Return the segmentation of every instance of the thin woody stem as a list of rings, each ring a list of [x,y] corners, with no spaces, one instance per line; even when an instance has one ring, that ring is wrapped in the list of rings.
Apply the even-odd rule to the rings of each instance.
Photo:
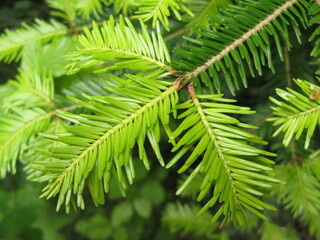
[[[79,108],[83,107],[79,105],[74,105],[72,106],[71,106],[60,109],[59,110],[65,111],[69,111]],[[50,112],[51,117],[52,116],[55,116],[57,110],[54,110]]]
[[[167,41],[176,37],[180,35],[185,33],[186,31],[187,33],[187,29],[183,28],[181,29],[178,30],[178,31],[171,33],[173,34],[168,35],[165,37],[164,38],[165,41]]]
[[[291,69],[290,54],[289,56],[288,46],[285,40],[284,42],[284,48],[285,64],[286,75],[287,83],[288,87],[292,88],[292,82]]]
[[[193,82],[190,82],[187,86],[187,87],[189,94],[189,95],[192,100],[196,99],[196,94],[194,90]]]

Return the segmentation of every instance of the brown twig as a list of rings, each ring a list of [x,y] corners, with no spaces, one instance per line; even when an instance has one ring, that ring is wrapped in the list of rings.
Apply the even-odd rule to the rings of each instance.
[[[187,33],[187,29],[183,28],[171,34],[166,36],[165,38],[164,36],[164,40],[167,41],[176,37],[180,35],[185,33],[186,31]]]
[[[193,100],[196,99],[196,94],[194,90],[194,88],[193,81],[191,81],[187,86],[188,91],[191,99]]]
[[[74,110],[75,109],[83,107],[79,105],[74,105],[72,106],[66,107],[61,109],[57,109],[50,112],[51,117],[52,116],[55,116],[57,110],[68,111]]]

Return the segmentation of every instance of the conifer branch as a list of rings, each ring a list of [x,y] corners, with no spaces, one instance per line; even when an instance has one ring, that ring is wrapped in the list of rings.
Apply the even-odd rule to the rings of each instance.
[[[35,24],[31,25],[23,24],[21,29],[14,30],[10,30],[6,29],[5,33],[0,35],[0,60],[4,60],[4,61],[9,63],[13,61],[18,61],[21,56],[21,49],[26,45],[28,41],[32,40],[37,41],[48,41],[56,37],[67,34],[67,27],[61,23],[54,20],[51,20],[49,23],[39,19],[35,19]]]
[[[230,53],[231,50],[236,48],[243,43],[248,40],[250,37],[260,31],[264,26],[269,24],[271,21],[275,19],[287,9],[291,6],[295,4],[298,0],[292,0],[287,2],[276,10],[265,19],[261,21],[261,22],[237,39],[232,43],[224,48],[220,53],[213,57],[204,64],[193,71],[187,74],[187,75],[191,77],[195,77],[199,75],[202,72],[208,69],[208,67],[214,64],[215,62],[220,60]]]
[[[176,37],[185,33],[186,31],[187,33],[187,29],[185,28],[183,28],[179,30],[170,34],[165,37],[164,38],[165,42],[166,41],[170,40]]]
[[[263,174],[273,162],[259,155],[263,155],[274,156],[274,154],[258,149],[249,145],[250,142],[255,143],[264,144],[258,137],[239,128],[240,127],[247,127],[237,120],[225,114],[226,113],[248,114],[253,113],[249,108],[236,106],[232,104],[233,100],[222,98],[222,95],[196,95],[193,88],[193,82],[188,83],[188,89],[191,100],[183,104],[177,106],[178,109],[187,109],[177,118],[185,118],[173,133],[174,138],[182,135],[172,151],[180,150],[173,159],[166,165],[167,169],[177,163],[183,156],[186,152],[192,148],[192,152],[178,172],[182,173],[193,167],[193,171],[183,185],[177,190],[176,194],[180,194],[193,179],[199,174],[203,174],[204,179],[201,185],[198,200],[202,200],[207,193],[212,191],[212,197],[199,213],[203,213],[209,208],[215,205],[218,199],[221,205],[212,220],[213,222],[218,220],[221,215],[225,215],[225,219],[237,221],[241,224],[246,224],[245,215],[242,208],[247,208],[255,214],[262,218],[266,217],[257,210],[268,209],[273,209],[272,207],[263,203],[251,194],[259,196],[263,194],[257,187],[267,188],[271,187],[268,182],[278,182],[275,178]],[[254,174],[246,167],[238,165],[240,162],[256,169],[259,174]],[[224,214],[221,209],[227,209]],[[258,183],[257,179],[264,180]],[[203,157],[201,161],[196,160]],[[198,99],[202,99],[201,103]],[[255,165],[258,161],[259,165]]]
[[[318,223],[318,219],[320,212],[320,197],[320,185],[319,180],[314,174],[311,168],[310,159],[301,163],[296,162],[287,166],[280,165],[281,171],[279,175],[282,180],[286,182],[286,185],[281,185],[278,194],[279,200],[285,204],[286,208],[291,210],[294,218],[299,218],[305,223],[309,225],[309,229],[310,233],[319,236],[315,227]]]
[[[0,126],[5,130],[1,132],[0,141],[0,176],[3,177],[6,175],[7,171],[11,171],[15,173],[16,166],[15,165],[16,161],[21,153],[21,149],[22,145],[27,143],[31,137],[37,134],[46,129],[49,123],[52,116],[52,112],[48,113],[40,109],[29,109],[25,110],[17,110],[12,114],[8,114],[0,119]]]
[[[87,19],[92,15],[97,18],[102,12],[103,14],[103,8],[106,3],[107,3],[106,0],[77,0],[76,5],[76,10],[77,8],[78,15],[82,16]]]
[[[170,57],[166,46],[161,35],[158,24],[157,33],[153,32],[149,33],[144,23],[140,21],[142,33],[138,33],[132,24],[129,19],[120,18],[118,23],[115,24],[114,19],[111,17],[109,21],[104,23],[103,27],[99,28],[94,22],[92,31],[88,29],[84,29],[84,35],[79,36],[79,40],[82,46],[77,52],[70,54],[69,58],[71,62],[68,66],[70,69],[69,73],[74,73],[82,69],[97,65],[106,64],[106,67],[97,70],[94,72],[102,72],[106,71],[126,68],[134,70],[146,71],[151,70],[156,68],[160,68],[166,71],[170,72],[171,68],[164,62],[170,62]]]
[[[231,5],[222,12],[220,17],[213,18],[210,24],[213,29],[205,28],[200,28],[196,31],[197,37],[184,37],[190,44],[185,44],[183,49],[174,49],[174,52],[180,55],[183,59],[171,61],[173,68],[181,70],[181,77],[182,81],[194,81],[196,85],[203,85],[207,87],[210,93],[222,92],[221,81],[224,81],[233,95],[235,95],[236,90],[240,90],[239,78],[245,87],[248,87],[246,67],[254,78],[256,70],[261,76],[263,66],[267,65],[274,72],[269,38],[272,37],[276,43],[279,56],[283,61],[283,51],[280,36],[284,39],[289,47],[291,46],[289,34],[289,27],[294,28],[297,39],[300,40],[301,33],[299,29],[300,25],[306,27],[308,22],[305,11],[308,7],[308,3],[304,0],[298,1],[296,0],[286,1],[262,0],[258,2],[245,1],[240,3],[237,7]],[[298,21],[292,19],[297,16]]]
[[[313,90],[319,91],[319,87],[315,86],[310,83],[306,81],[298,80],[294,80],[297,85],[304,91],[304,95],[301,94],[287,87],[287,92],[280,89],[276,89],[277,94],[284,100],[288,102],[279,101],[274,98],[270,97],[270,99],[276,106],[271,108],[275,111],[274,112],[275,117],[268,119],[270,121],[274,121],[275,126],[279,125],[280,127],[274,132],[273,136],[277,135],[281,132],[285,132],[283,139],[283,145],[288,146],[290,142],[293,138],[298,139],[302,136],[303,131],[306,129],[307,133],[305,141],[305,148],[308,148],[312,136],[314,132],[317,125],[319,125],[318,120],[320,116],[320,110],[319,99],[313,99],[309,97],[312,96]]]
[[[308,63],[288,50],[306,40],[304,28],[313,31],[308,39],[314,47],[309,55],[317,60],[320,54],[319,27],[320,0],[201,0],[197,1],[187,0],[48,0],[48,4],[58,10],[51,13],[66,22],[37,20],[31,25],[22,24],[20,29],[6,30],[0,36],[0,60],[8,63],[21,60],[19,66],[23,71],[15,80],[0,88],[0,177],[15,171],[17,160],[22,161],[31,180],[47,183],[40,196],[49,199],[57,196],[57,211],[64,206],[68,213],[71,206],[83,208],[89,194],[95,205],[105,204],[106,193],[113,190],[113,182],[123,196],[139,172],[136,164],[138,160],[148,170],[155,166],[151,160],[156,159],[163,168],[177,167],[177,173],[182,174],[176,194],[193,198],[202,203],[202,207],[191,204],[168,204],[162,219],[175,232],[221,238],[228,235],[228,230],[223,235],[217,232],[215,226],[229,221],[248,226],[247,210],[265,220],[269,214],[264,211],[276,209],[261,199],[274,188],[280,199],[287,209],[291,210],[293,215],[309,226],[310,234],[318,235],[318,226],[320,186],[319,150],[312,153],[310,146],[317,146],[316,132],[320,125],[320,87],[311,82],[291,79],[298,64],[306,70]],[[268,118],[278,129],[272,134],[272,128],[264,121],[270,110],[254,88],[261,87],[269,93],[275,82],[289,85],[286,90],[276,89],[277,98],[271,98],[274,117]],[[253,126],[240,121],[239,116],[255,113],[249,107],[237,106],[234,99],[223,98],[226,86],[237,100],[263,105],[256,107],[262,114],[246,119],[258,126]],[[290,238],[284,227],[266,223],[260,228],[262,237]],[[250,86],[256,74],[265,74],[265,67],[276,73],[273,81],[256,83],[247,91],[237,96],[237,91]],[[265,149],[276,149],[279,154],[276,165],[284,170],[279,176],[283,184],[275,177],[272,157],[277,156]],[[136,198],[132,207],[142,218],[151,213],[141,214],[145,198],[136,205]],[[161,30],[172,25],[176,30],[163,38]],[[108,21],[95,23],[89,20],[101,16],[110,16]],[[264,147],[267,143],[258,136],[265,136],[271,139],[271,145]],[[293,82],[300,87],[301,91],[290,89]],[[284,63],[280,65],[277,58],[272,62],[276,53]],[[179,56],[172,57],[167,47],[166,40],[171,51]],[[292,149],[280,147],[279,140]],[[66,60],[70,61],[67,67],[72,76],[67,76]],[[181,42],[179,35],[189,32]],[[104,11],[106,6],[113,6],[112,11]],[[311,77],[311,68],[304,73]],[[298,41],[291,41],[294,34]],[[121,12],[127,17],[115,15]],[[253,128],[257,129],[257,135],[253,134]]]
[[[177,88],[174,84],[167,88],[168,83],[154,80],[152,75],[141,78],[128,75],[131,79],[126,81],[113,76],[119,83],[116,88],[108,87],[115,82],[104,87],[118,96],[85,97],[90,100],[91,104],[72,97],[72,101],[96,113],[96,115],[84,114],[80,116],[64,112],[58,111],[57,116],[75,123],[67,128],[68,134],[60,134],[56,135],[44,134],[45,137],[66,144],[65,147],[42,149],[41,153],[52,158],[63,159],[63,162],[56,160],[47,163],[49,170],[43,169],[37,179],[47,179],[47,176],[52,176],[53,180],[44,188],[42,196],[49,198],[59,194],[57,208],[58,210],[64,202],[69,212],[71,196],[68,189],[72,189],[77,196],[77,206],[84,208],[84,201],[82,195],[85,181],[87,180],[93,200],[96,205],[104,203],[104,192],[109,192],[109,181],[111,177],[118,181],[124,192],[128,181],[132,184],[134,172],[131,154],[131,150],[137,142],[139,150],[139,156],[148,170],[150,166],[144,147],[144,142],[147,137],[161,165],[164,164],[158,144],[159,139],[160,121],[167,126],[169,119],[169,115],[177,100]],[[122,167],[126,169],[127,181],[124,177]],[[94,185],[91,181],[98,181]],[[103,189],[101,186],[103,180]]]
[[[161,22],[162,26],[164,26],[166,30],[169,30],[169,21],[168,17],[170,16],[170,12],[172,11],[178,20],[181,20],[181,16],[179,12],[181,9],[188,13],[188,14],[192,16],[192,12],[185,7],[182,0],[163,0],[149,1],[135,0],[135,2],[139,5],[139,9],[136,12],[137,15],[135,17],[142,19],[144,20],[142,21],[147,21],[152,18],[152,26],[155,27],[158,20],[159,21]]]
[[[176,92],[176,88],[177,87],[173,86],[154,99],[125,119],[101,136],[94,142],[86,147],[88,148],[83,149],[82,153],[75,159],[74,160],[62,174],[58,177],[56,181],[63,182],[66,177],[76,166],[77,165],[89,154],[93,151],[97,149],[99,145],[100,145],[117,132],[124,128],[125,127],[131,122],[132,122],[155,105],[157,104],[169,95],[171,95],[175,90]],[[71,108],[76,108],[77,105],[73,107]]]

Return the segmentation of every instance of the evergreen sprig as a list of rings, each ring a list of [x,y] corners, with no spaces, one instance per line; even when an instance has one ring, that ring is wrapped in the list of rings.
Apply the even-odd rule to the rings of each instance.
[[[0,149],[0,176],[2,177],[6,176],[6,173],[9,172],[15,173],[16,169],[16,162],[22,155],[21,148],[22,150],[23,145],[27,144],[30,138],[41,132],[45,130],[50,122],[52,115],[49,111],[49,113],[40,108],[33,108],[31,109],[14,109],[9,113],[5,115],[1,116],[0,123],[1,132],[0,141],[1,146]]]
[[[126,16],[134,10],[138,5],[135,0],[108,0],[108,4],[112,4],[113,6],[113,8],[116,13],[120,13],[120,12],[125,16]]]
[[[39,74],[37,70],[24,71],[20,69],[15,81],[11,81],[11,84],[17,88],[14,93],[7,97],[3,98],[2,103],[2,108],[5,112],[9,112],[13,109],[18,108],[47,107],[50,106],[51,108],[53,107],[54,89],[54,84],[53,79],[51,74],[44,72],[43,74]]]
[[[0,35],[0,60],[9,63],[13,61],[18,61],[21,57],[21,51],[28,41],[39,41],[46,42],[51,40],[59,36],[67,34],[67,29],[65,25],[53,19],[48,22],[40,19],[36,19],[33,25],[22,24],[21,28],[13,30],[6,29],[4,33]]]
[[[128,184],[132,184],[135,176],[131,154],[132,148],[138,144],[139,156],[148,170],[150,165],[144,144],[147,137],[161,165],[165,164],[158,144],[160,137],[160,124],[165,125],[169,124],[169,115],[178,100],[175,86],[168,87],[168,83],[163,81],[155,80],[153,75],[143,76],[128,75],[129,79],[125,81],[115,76],[109,82],[109,86],[104,86],[109,92],[117,96],[85,96],[90,102],[82,101],[73,97],[69,97],[75,103],[94,112],[95,114],[84,114],[78,115],[66,112],[58,111],[57,115],[76,124],[67,126],[67,133],[52,135],[46,134],[42,136],[67,144],[67,146],[44,149],[40,152],[50,157],[50,161],[44,161],[44,166],[41,178],[46,175],[54,176],[43,191],[42,197],[50,198],[59,194],[57,209],[64,203],[68,211],[73,198],[72,194],[77,197],[76,203],[78,207],[84,208],[84,200],[82,196],[85,182],[88,184],[93,200],[96,205],[105,203],[104,192],[109,192],[109,182],[111,178],[117,182],[123,194]]]
[[[318,150],[313,153],[313,158],[306,157],[312,150],[310,143],[314,141],[313,147],[317,147],[316,131],[320,123],[320,88],[310,75],[315,71],[305,59],[295,60],[288,50],[308,38],[313,46],[310,55],[315,58],[314,64],[318,64],[319,53],[319,0],[242,0],[238,1],[220,0],[203,0],[196,2],[180,0],[75,0],[69,1],[49,0],[49,6],[55,9],[51,14],[64,22],[38,20],[32,25],[22,24],[21,28],[5,31],[0,37],[0,60],[9,63],[16,60],[20,68],[17,78],[0,87],[0,174],[2,178],[9,172],[15,172],[17,160],[21,160],[30,179],[47,183],[41,196],[47,198],[58,197],[57,210],[64,206],[68,212],[71,206],[84,208],[87,188],[96,206],[105,203],[105,195],[114,183],[123,195],[135,179],[137,161],[141,161],[146,169],[151,169],[154,159],[167,168],[178,168],[178,173],[183,174],[176,194],[205,203],[202,207],[192,204],[169,204],[162,219],[176,232],[201,234],[216,231],[216,221],[222,224],[229,221],[249,226],[248,210],[265,220],[268,215],[265,210],[275,210],[263,198],[276,183],[279,200],[303,222],[309,226],[310,234],[317,236],[319,209],[319,169]],[[275,90],[279,98],[272,97],[274,116],[270,119],[278,128],[271,137],[271,126],[265,123],[269,112],[267,104],[263,103],[258,120],[253,121],[257,128],[246,123],[239,117],[254,114],[253,110],[235,104],[236,100],[224,97],[226,84],[233,96],[243,100],[243,95],[237,95],[242,86],[252,88],[249,94],[256,101],[255,85],[251,85],[252,77],[263,74],[265,65],[274,72],[274,65],[281,65],[284,60],[283,69],[272,82],[258,84],[273,93],[272,83],[287,85],[291,88]],[[261,232],[263,238],[297,236],[294,231],[284,232],[282,227],[264,222]],[[308,81],[294,80],[300,89],[292,90],[291,82],[292,67],[290,61],[309,69],[305,74]],[[280,184],[273,171],[275,162],[284,169],[279,178],[285,183]],[[181,28],[167,36],[168,45],[162,37],[161,28],[170,31],[169,27]],[[90,22],[100,16],[110,16],[107,22]],[[268,158],[277,156],[269,150],[279,149],[280,156],[274,161]],[[187,32],[188,36],[180,42],[176,36]],[[267,144],[259,135],[270,139],[271,145]],[[121,11],[125,16],[113,17]],[[172,48],[176,56],[169,54]],[[303,141],[305,149],[299,147]],[[197,211],[200,217],[194,217]],[[107,5],[113,8],[106,10]]]
[[[52,111],[53,107],[52,103],[54,95],[54,87],[52,75],[46,73],[39,75],[36,70],[34,71],[26,72],[20,71],[20,73],[12,83],[17,88],[14,92],[2,100],[0,113],[1,111],[3,113],[0,119],[1,136],[0,137],[0,173],[1,177],[5,176],[7,172],[11,172],[15,173],[17,159],[23,156],[23,147],[28,144],[30,139],[46,129],[50,122],[53,115]]]
[[[159,20],[164,27],[168,30],[169,30],[169,16],[171,15],[171,11],[172,11],[177,19],[180,20],[182,19],[181,15],[178,11],[182,10],[186,12],[190,15],[192,16],[194,14],[189,10],[187,9],[183,2],[186,0],[146,0],[148,1],[142,0],[136,0],[134,1],[138,4],[139,8],[135,13],[137,18],[140,18],[144,20],[142,21],[147,21],[152,18],[152,26],[155,27],[158,20]]]
[[[301,165],[294,164],[284,167],[280,170],[281,180],[287,182],[279,190],[279,200],[285,204],[286,208],[290,209],[293,213],[294,218],[301,218],[303,222],[309,225],[309,230],[311,234],[316,234],[319,238],[319,233],[317,228],[320,211],[320,185],[319,180],[314,174],[308,163],[308,162]],[[310,162],[310,158],[305,160]]]
[[[234,101],[230,99],[222,98],[222,95],[198,95],[185,103],[177,105],[177,108],[186,110],[177,117],[183,120],[179,127],[173,132],[173,137],[179,137],[180,139],[171,151],[178,151],[175,157],[167,164],[167,168],[175,164],[194,146],[194,148],[182,167],[177,171],[182,174],[192,166],[195,167],[189,177],[176,193],[179,194],[195,176],[201,173],[205,175],[200,188],[200,193],[198,197],[198,201],[202,200],[212,191],[212,196],[205,206],[201,211],[201,213],[205,212],[208,208],[215,206],[218,202],[222,204],[211,221],[215,222],[221,215],[225,215],[225,219],[231,220],[239,223],[243,225],[246,223],[244,208],[248,209],[260,217],[265,218],[259,211],[265,209],[275,209],[252,195],[262,196],[265,189],[271,188],[271,182],[279,182],[273,177],[267,175],[272,170],[271,166],[274,162],[260,155],[274,156],[274,154],[267,152],[249,145],[251,143],[264,144],[264,142],[258,137],[241,129],[249,126],[226,114],[250,114],[254,113],[248,107],[240,107],[229,103]],[[198,159],[203,156],[201,161]],[[195,96],[193,92],[191,96]]]
[[[103,9],[106,4],[107,4],[107,0],[77,0],[76,7],[77,10],[79,15],[82,16],[87,19],[92,15],[97,18],[103,13]]]
[[[285,101],[279,101],[271,97],[270,99],[276,106],[271,108],[275,111],[274,112],[275,117],[269,119],[269,121],[274,121],[275,126],[281,125],[274,133],[274,136],[278,135],[281,132],[285,132],[283,139],[283,143],[286,147],[291,142],[293,138],[298,139],[301,137],[305,129],[307,129],[307,133],[305,141],[305,148],[308,148],[311,139],[317,126],[320,125],[320,89],[318,86],[314,85],[309,82],[300,80],[295,80],[295,82],[304,92],[304,94],[301,94],[287,87],[287,91],[279,89],[276,90],[277,94]]]
[[[161,68],[169,72],[170,68],[165,62],[170,62],[170,57],[166,45],[165,45],[158,25],[157,34],[153,32],[149,33],[144,23],[140,22],[141,29],[141,33],[137,32],[129,19],[124,19],[120,16],[119,23],[115,23],[113,17],[111,16],[108,22],[104,23],[103,27],[99,28],[95,23],[91,32],[88,28],[84,29],[85,34],[79,37],[79,41],[81,45],[77,52],[70,54],[71,63],[69,65],[71,74],[85,68],[102,65],[102,67],[94,72],[101,72],[119,69],[128,69],[144,71]]]
[[[173,51],[181,56],[181,60],[171,62],[174,68],[188,72],[185,77],[187,79],[194,78],[195,85],[199,88],[201,94],[201,85],[208,87],[212,93],[221,91],[220,73],[222,73],[228,87],[234,96],[236,90],[240,89],[239,78],[243,84],[247,88],[247,82],[246,67],[253,77],[256,70],[260,76],[262,73],[262,66],[266,65],[273,70],[270,42],[272,37],[276,43],[279,55],[283,60],[283,53],[281,41],[282,36],[289,46],[291,46],[290,41],[288,24],[290,23],[299,41],[301,33],[299,29],[300,24],[306,28],[307,22],[305,10],[308,5],[306,1],[264,0],[260,1],[244,1],[235,6],[231,6],[223,11],[223,15],[215,17],[211,23],[211,29],[205,28],[200,28],[196,33],[202,37],[198,39],[186,37],[185,39],[192,44],[185,44],[183,49],[177,48]]]
[[[48,4],[51,8],[55,9],[50,13],[54,16],[55,16],[59,17],[63,19],[68,23],[73,23],[76,17],[76,8],[77,0],[71,0],[67,1],[61,0],[48,0]]]

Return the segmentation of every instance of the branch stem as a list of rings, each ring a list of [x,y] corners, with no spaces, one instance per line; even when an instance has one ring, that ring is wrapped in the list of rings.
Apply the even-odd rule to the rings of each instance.
[[[284,50],[285,62],[286,78],[288,87],[292,88],[292,82],[291,67],[290,54],[289,56],[288,46],[285,40],[284,43]]]
[[[165,41],[167,41],[176,37],[180,35],[185,33],[186,31],[187,33],[187,29],[183,28],[181,29],[178,30],[178,31],[171,33],[173,34],[168,35],[165,37],[164,38]]]
[[[79,108],[83,107],[79,105],[74,105],[72,106],[71,106],[60,109],[59,110],[65,111],[69,111]],[[50,112],[50,115],[53,116],[56,114],[56,110],[54,110]]]

